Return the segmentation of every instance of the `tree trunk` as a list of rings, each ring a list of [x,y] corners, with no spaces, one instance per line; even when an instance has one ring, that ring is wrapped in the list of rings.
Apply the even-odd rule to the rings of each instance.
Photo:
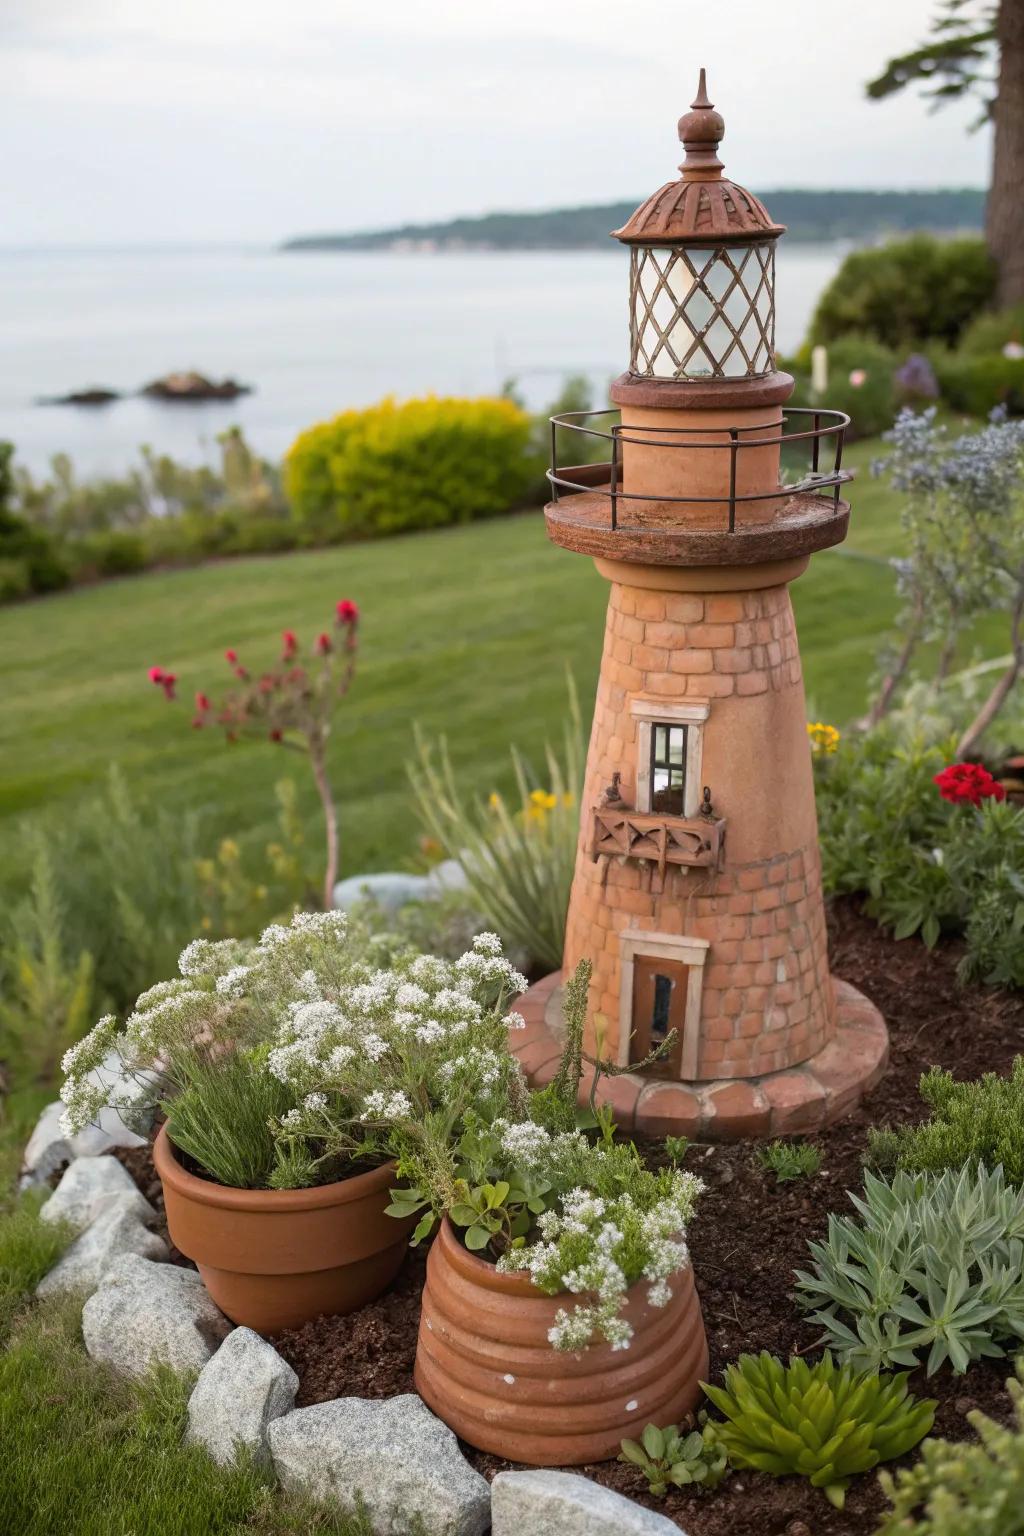
[[[1024,87],[1024,4],[1019,0],[1001,0],[997,22],[999,53],[999,78],[993,115],[994,131],[992,174],[986,213],[986,238],[989,249],[998,266],[996,301],[1000,308],[1024,301]]]
[[[963,761],[973,751],[1004,705],[1024,669],[1024,584],[1019,588],[1012,614],[1012,658],[1010,664],[1002,674],[978,712],[965,731],[957,745],[955,756],[957,761]]]
[[[339,854],[337,813],[326,772],[323,750],[311,746],[310,757],[313,774],[324,812],[326,839],[326,864],[323,893],[324,910],[329,911],[333,906],[333,894],[338,875]]]
[[[879,691],[863,723],[869,729],[879,724],[893,704],[897,691],[907,672],[921,637],[921,625],[923,617],[923,601],[919,595],[915,601],[914,610],[903,647],[891,670],[882,681]]]

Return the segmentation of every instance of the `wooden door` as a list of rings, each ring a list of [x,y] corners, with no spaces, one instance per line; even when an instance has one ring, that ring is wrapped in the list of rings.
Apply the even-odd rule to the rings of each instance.
[[[659,1075],[676,1078],[680,1076],[687,998],[689,966],[680,961],[636,955],[633,964],[632,1030],[630,1046],[630,1061],[639,1061],[664,1040],[673,1028],[678,1032],[670,1052],[647,1070]]]

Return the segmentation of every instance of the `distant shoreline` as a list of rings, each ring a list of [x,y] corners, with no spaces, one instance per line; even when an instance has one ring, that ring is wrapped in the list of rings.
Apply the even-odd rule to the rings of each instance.
[[[368,232],[308,234],[287,239],[277,248],[284,253],[325,252],[386,252],[396,254],[480,254],[498,252],[580,252],[609,248],[609,232],[626,221],[636,205],[633,201],[538,211],[496,213],[433,223],[410,224]],[[922,191],[841,191],[783,190],[762,194],[775,219],[786,225],[791,243],[869,243],[886,237],[926,231],[942,235],[974,234],[983,228],[985,195],[981,189],[964,188]]]

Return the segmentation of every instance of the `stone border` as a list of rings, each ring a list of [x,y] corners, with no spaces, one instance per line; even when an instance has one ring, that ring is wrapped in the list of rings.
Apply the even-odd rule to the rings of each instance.
[[[837,1027],[834,1036],[820,1051],[798,1066],[757,1077],[683,1083],[630,1073],[600,1081],[597,1100],[612,1107],[620,1130],[662,1137],[670,1133],[708,1142],[812,1133],[850,1113],[884,1075],[889,1055],[888,1033],[881,1011],[852,985],[832,976],[837,1006]],[[520,1061],[532,1086],[543,1086],[553,1078],[560,1053],[562,972],[554,972],[534,985],[515,1005],[527,1025],[510,1036],[510,1047]]]

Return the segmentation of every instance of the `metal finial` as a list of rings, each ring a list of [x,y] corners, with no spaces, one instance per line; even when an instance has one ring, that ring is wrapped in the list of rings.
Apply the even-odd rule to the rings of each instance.
[[[678,126],[679,137],[686,151],[686,158],[680,167],[684,180],[716,180],[721,178],[723,166],[716,152],[725,130],[724,119],[714,108],[707,91],[706,70],[701,67],[696,96],[691,104],[691,110],[680,118]]]
[[[699,79],[696,98],[691,102],[691,108],[695,110],[713,108],[714,104],[709,98],[707,93],[706,70],[703,66],[699,73]]]

